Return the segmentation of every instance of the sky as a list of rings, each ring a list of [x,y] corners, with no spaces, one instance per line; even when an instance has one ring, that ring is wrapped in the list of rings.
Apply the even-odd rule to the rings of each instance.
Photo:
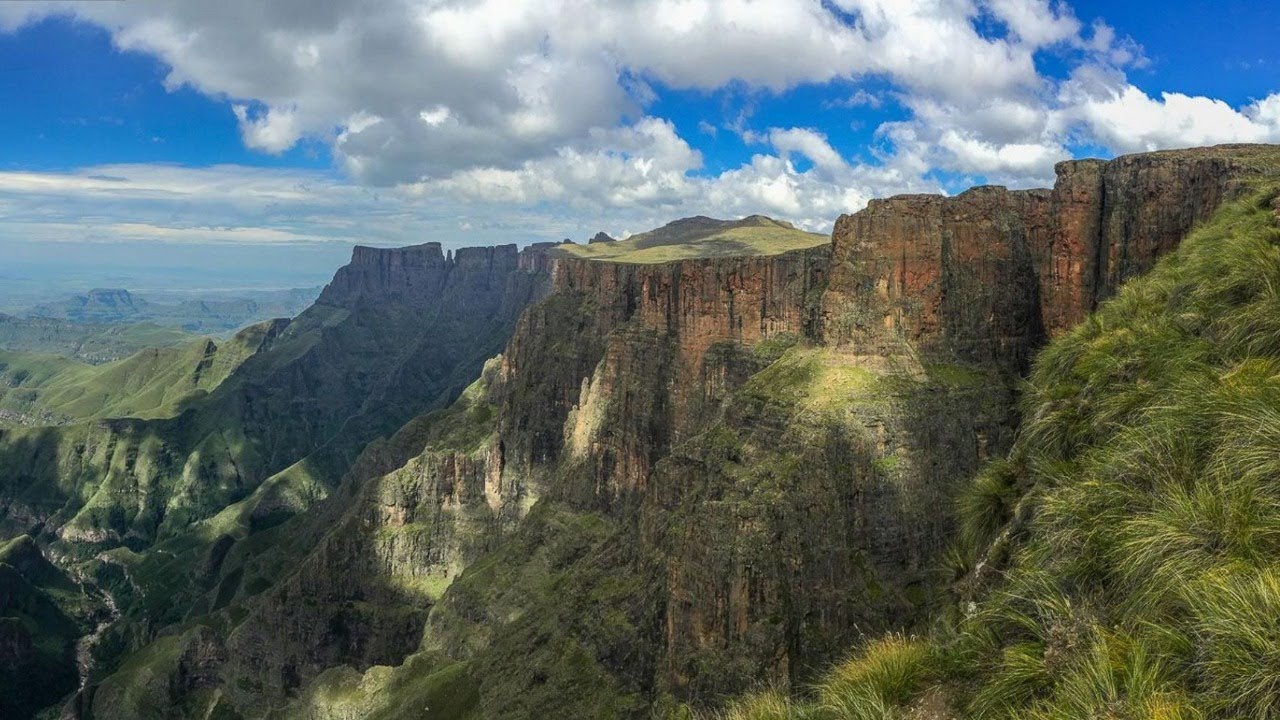
[[[1022,0],[229,0],[188,3],[94,0],[86,2],[0,2],[0,289],[110,285],[140,287],[287,287],[323,283],[357,243],[390,246],[437,241],[448,247],[589,237],[601,229],[619,237],[690,215],[733,217],[761,213],[826,233],[840,214],[857,211],[871,198],[906,192],[954,193],[983,182],[1023,187],[1050,186],[1059,160],[1228,142],[1280,142],[1280,46],[1271,3],[1192,0],[1129,2]]]

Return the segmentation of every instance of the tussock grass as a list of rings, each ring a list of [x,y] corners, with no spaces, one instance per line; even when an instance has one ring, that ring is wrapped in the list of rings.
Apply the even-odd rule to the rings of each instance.
[[[1267,204],[1245,202],[1226,207],[1147,276],[1129,284],[1094,317],[1051,345],[1038,359],[1025,398],[1026,424],[1013,455],[1026,477],[996,481],[1011,463],[992,465],[975,482],[962,506],[967,542],[989,542],[1010,502],[1030,502],[1033,518],[994,589],[962,623],[949,651],[971,644],[999,659],[979,664],[965,708],[972,717],[1091,718],[1280,717],[1280,632],[1270,632],[1280,614],[1280,586],[1270,566],[1280,555],[1280,235]],[[1035,488],[1013,500],[1005,488]]]
[[[919,691],[929,676],[930,648],[924,640],[898,635],[889,635],[872,642],[855,656],[833,668],[817,686],[818,707],[830,716],[860,720],[886,720],[897,716],[897,711]]]
[[[799,706],[783,694],[776,691],[768,691],[749,696],[733,703],[715,716],[715,720],[798,720],[802,717]]]
[[[1280,229],[1270,203],[1277,191],[1265,189],[1252,199],[1226,206],[1147,275],[1129,283],[1087,321],[1050,344],[1037,359],[1023,396],[1023,427],[1010,457],[987,466],[961,497],[958,567],[981,568],[961,605],[926,641],[892,637],[870,645],[862,656],[834,669],[818,687],[816,706],[833,718],[892,718],[930,686],[947,686],[956,718],[1141,719],[1280,718]]]

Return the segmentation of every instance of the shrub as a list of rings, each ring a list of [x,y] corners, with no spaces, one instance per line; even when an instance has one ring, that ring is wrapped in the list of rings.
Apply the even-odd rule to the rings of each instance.
[[[913,698],[929,677],[930,647],[921,639],[892,634],[873,641],[858,654],[833,668],[817,687],[819,706],[828,712],[850,720],[882,720],[893,717],[899,707]]]

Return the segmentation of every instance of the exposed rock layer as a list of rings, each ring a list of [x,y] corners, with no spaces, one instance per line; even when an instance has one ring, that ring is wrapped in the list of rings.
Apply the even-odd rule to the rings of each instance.
[[[352,477],[354,501],[295,521],[319,537],[309,556],[265,593],[236,592],[221,618],[248,611],[250,620],[230,636],[237,652],[195,651],[204,684],[208,662],[222,664],[217,683],[254,677],[259,686],[219,707],[251,716],[294,697],[299,715],[324,716],[328,666],[349,665],[373,699],[388,681],[454,671],[482,717],[642,717],[667,701],[702,702],[764,682],[802,682],[864,633],[900,628],[922,617],[933,565],[954,531],[949,506],[956,489],[985,458],[1007,450],[1016,424],[1011,386],[1048,335],[1069,326],[1170,247],[1195,223],[1247,186],[1258,148],[1222,148],[1063,164],[1054,191],[979,188],[954,198],[907,196],[877,202],[838,221],[831,247],[764,257],[703,259],[651,265],[598,262],[503,250],[446,257],[429,245],[390,255],[361,249],[316,306],[395,316],[401,333],[438,304],[460,269],[513,268],[531,277],[550,277],[551,295],[522,313],[485,399],[494,409],[482,451],[459,452],[428,437],[398,459],[419,458],[381,479]],[[404,596],[404,578],[445,578],[441,592]],[[455,286],[457,303],[493,287],[478,280]],[[459,532],[468,517],[485,521],[479,533]],[[413,396],[415,385],[398,381],[385,386]],[[368,667],[406,659],[394,672]],[[395,373],[430,372],[403,362]]]
[[[1108,162],[1089,160],[1059,163],[1054,190],[1009,191],[998,187],[980,187],[953,197],[917,195],[871,201],[865,210],[838,218],[834,231],[831,279],[823,304],[824,340],[884,351],[886,344],[905,342],[925,351],[943,351],[976,361],[994,361],[1023,372],[1034,350],[1050,335],[1077,324],[1126,279],[1144,271],[1224,201],[1245,192],[1273,150],[1265,146],[1226,146],[1128,156]]]

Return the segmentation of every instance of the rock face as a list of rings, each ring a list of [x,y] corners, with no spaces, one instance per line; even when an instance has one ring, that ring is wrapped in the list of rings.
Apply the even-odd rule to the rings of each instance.
[[[182,636],[198,686],[223,693],[200,712],[319,717],[396,716],[430,705],[487,718],[657,716],[681,702],[697,705],[763,684],[801,684],[866,634],[907,629],[925,617],[937,561],[954,535],[953,494],[984,460],[1009,449],[1017,422],[1014,388],[1036,349],[1158,258],[1223,201],[1244,191],[1272,149],[1234,147],[1062,164],[1054,190],[976,189],[953,198],[908,196],[879,201],[838,221],[830,246],[769,256],[702,259],[646,265],[595,261],[511,248],[444,255],[432,244],[398,251],[360,249],[321,297],[313,314],[322,339],[370,363],[404,359],[376,370],[327,372],[325,355],[286,367],[295,398],[350,384],[374,405],[407,419],[404,397],[420,402],[435,367],[424,363],[423,347],[466,368],[477,320],[449,315],[482,308],[484,318],[512,318],[505,350],[486,376],[482,396],[418,417],[355,464],[339,493],[251,543],[238,541],[215,565],[219,576],[183,621],[219,629],[215,638]],[[336,413],[303,405],[317,428],[330,430]],[[112,699],[130,682],[118,673],[103,683]],[[386,435],[385,425],[362,420],[349,427]],[[501,297],[542,297],[528,306],[487,294],[502,286]],[[306,359],[314,345],[286,345]]]
[[[1256,146],[1223,147],[1128,156],[1109,162],[1092,160],[1064,162],[1057,167],[1058,180],[1053,190],[1008,191],[997,187],[976,188],[954,197],[904,196],[872,201],[865,210],[838,218],[834,232],[831,281],[822,307],[827,342],[878,346],[905,341],[927,351],[946,351],[974,361],[998,361],[1020,372],[1046,337],[1078,323],[1126,279],[1146,270],[1225,200],[1240,195],[1272,149]]]
[[[212,391],[175,417],[153,420],[123,418],[55,427],[0,430],[0,527],[9,537],[27,531],[99,582],[117,586],[122,617],[102,644],[103,653],[119,653],[151,637],[158,629],[241,596],[257,594],[272,583],[289,556],[283,541],[266,542],[262,537],[330,494],[368,441],[395,431],[416,415],[446,406],[478,375],[484,362],[502,349],[524,307],[546,294],[550,278],[535,260],[523,264],[515,246],[463,250],[447,257],[436,244],[404,249],[359,248],[315,304],[295,320],[266,325],[258,349]],[[129,550],[107,562],[94,556],[122,545]],[[109,669],[120,658],[107,655],[101,666]],[[413,455],[398,455],[395,468]]]
[[[605,502],[620,492],[642,489],[651,464],[671,445],[703,425],[728,391],[737,353],[754,344],[782,336],[801,337],[815,320],[808,300],[820,287],[826,265],[826,248],[761,257],[681,261],[667,264],[638,265],[563,258],[552,261],[552,297],[524,315],[503,359],[500,421],[508,461],[521,468],[533,468],[558,459],[567,445],[572,457],[590,464],[591,492]],[[564,428],[572,410],[572,429]]]

